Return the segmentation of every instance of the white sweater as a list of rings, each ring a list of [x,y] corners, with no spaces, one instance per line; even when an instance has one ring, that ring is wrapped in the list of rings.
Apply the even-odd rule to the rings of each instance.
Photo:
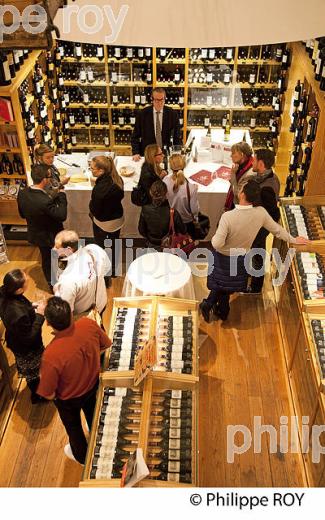
[[[274,221],[263,207],[259,207],[236,205],[235,209],[224,213],[221,218],[216,232],[211,241],[213,248],[223,255],[229,256],[234,254],[231,249],[241,248],[246,252],[250,249],[255,238],[261,227],[265,228],[275,236],[287,242],[296,243],[296,239],[289,234],[286,230]]]

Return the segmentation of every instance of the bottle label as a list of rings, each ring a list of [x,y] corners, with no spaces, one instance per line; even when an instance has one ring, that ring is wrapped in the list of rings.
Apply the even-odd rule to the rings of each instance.
[[[124,124],[124,117],[119,117],[118,122],[120,126],[123,126]]]
[[[93,82],[94,81],[94,77],[93,72],[90,68],[87,72],[88,80],[89,82]]]
[[[294,93],[294,97],[293,97],[295,101],[299,100],[300,95],[300,91],[295,91]]]
[[[4,61],[3,64],[4,78],[6,82],[11,81],[11,76],[8,61]]]
[[[64,85],[64,80],[62,76],[60,77],[59,78],[59,85],[62,86]]]
[[[208,127],[210,123],[210,119],[209,117],[205,117],[204,120],[204,126]],[[176,341],[178,342],[174,344],[180,343],[179,342],[179,338],[174,338],[174,342]],[[183,340],[181,340],[182,342],[183,344]]]
[[[146,104],[146,96],[145,95],[141,95],[141,104]]]
[[[233,50],[232,48],[228,48],[226,54],[226,58],[227,60],[231,60],[233,56]]]
[[[180,449],[181,443],[180,444],[180,439],[169,439],[169,449]]]
[[[146,78],[147,78],[147,82],[149,82],[149,84],[152,80],[152,76],[151,73],[147,73]]]
[[[47,115],[47,110],[46,105],[40,112],[40,116],[43,120]]]
[[[287,54],[283,54],[282,59],[282,63],[285,64],[287,63],[288,58]]]
[[[135,96],[135,104],[139,104],[140,102],[140,96],[141,95],[137,94]]]
[[[169,450],[168,454],[168,458],[173,461],[180,461],[180,450]]]
[[[118,104],[118,95],[116,94],[114,94],[112,100],[113,98],[113,102],[114,104]]]
[[[133,48],[127,48],[127,58],[133,58]]]
[[[172,472],[179,473],[180,471],[180,462],[178,461],[169,461],[168,464],[168,472]]]
[[[256,118],[251,118],[250,121],[250,127],[254,128],[256,125]]]
[[[74,125],[75,123],[75,119],[74,115],[70,115],[69,119],[70,125]]]
[[[63,136],[61,135],[57,135],[57,139],[58,143],[62,143],[63,141]]]
[[[77,57],[81,57],[82,55],[82,51],[81,46],[76,46],[76,55]]]
[[[86,124],[90,124],[90,116],[89,115],[85,115],[85,122]]]
[[[215,57],[215,49],[209,49],[209,59],[213,60]]]
[[[151,48],[146,48],[145,51],[146,57],[151,57]]]
[[[174,80],[175,82],[179,82],[180,80],[180,73],[175,73],[174,76]]]
[[[182,94],[181,96],[180,94],[179,99],[178,101],[179,105],[183,105],[184,103],[184,98]]]
[[[99,58],[103,57],[103,47],[97,47],[97,57]]]
[[[35,130],[33,127],[32,129],[28,131],[28,135],[27,133],[29,139],[33,139],[34,138]]]
[[[59,121],[60,121],[61,117],[61,116],[60,112],[56,112],[56,120]]]
[[[35,117],[33,113],[31,111],[30,118],[30,123],[33,124],[35,123]]]
[[[104,141],[105,146],[109,146],[109,139],[110,138],[106,137],[105,136]]]
[[[144,53],[143,48],[139,48],[138,51],[138,56],[141,60],[144,56]]]
[[[229,83],[230,81],[230,73],[225,73],[224,76],[224,83]]]
[[[222,96],[221,105],[223,106],[227,106],[228,102],[228,97],[226,96]]]
[[[255,73],[251,73],[249,76],[249,83],[255,83],[255,77],[256,77]]]
[[[179,473],[168,473],[167,476],[167,480],[173,482],[179,482]]]
[[[89,103],[89,95],[88,93],[84,93],[83,96],[83,102],[87,104]]]
[[[208,55],[208,50],[206,49],[202,49],[201,52],[201,57],[202,59],[206,59]]]
[[[65,93],[64,95],[64,99],[66,103],[69,103],[70,98],[69,97],[69,93]]]
[[[130,120],[130,124],[133,125],[135,125],[136,119],[134,116],[131,116]]]
[[[111,78],[113,83],[117,83],[118,81],[118,79],[117,72],[113,71],[112,72]]]
[[[82,81],[86,81],[86,72],[85,70],[81,70],[79,76],[79,80]]]
[[[208,83],[212,83],[213,81],[213,74],[210,72],[208,72],[206,76],[206,79]]]
[[[208,95],[207,97],[207,101],[206,102],[207,106],[212,106],[212,95]]]
[[[162,57],[166,57],[167,53],[167,50],[163,48],[161,49],[160,50],[160,56]]]

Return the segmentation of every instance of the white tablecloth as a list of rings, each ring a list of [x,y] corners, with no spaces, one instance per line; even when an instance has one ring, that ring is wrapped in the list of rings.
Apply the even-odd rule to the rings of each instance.
[[[155,252],[143,255],[132,262],[126,275],[122,292],[122,296],[126,296],[161,295],[178,298],[195,300],[195,295],[191,270],[188,264],[181,257],[167,253],[161,253]]]
[[[81,237],[92,237],[92,223],[88,216],[89,212],[89,203],[92,187],[89,179],[90,173],[87,160],[88,154],[82,153],[75,153],[68,155],[57,156],[70,164],[78,164],[85,173],[85,183],[69,183],[66,187],[68,202],[68,217],[64,225],[66,229],[76,229]],[[216,227],[223,211],[224,204],[229,187],[229,181],[217,177],[207,186],[198,183],[198,196],[201,213],[209,215],[211,227],[207,240],[211,239],[215,232]],[[130,177],[123,177],[125,194],[123,202],[125,217],[125,223],[121,232],[121,237],[135,238],[140,236],[138,232],[138,224],[141,208],[131,204],[131,192],[138,182],[143,161],[135,163],[130,156],[117,156],[116,161],[118,172],[122,166],[132,165],[135,169],[135,173]],[[186,167],[185,173],[187,178],[201,170],[214,171],[223,164],[215,162],[195,162],[191,160]],[[242,140],[244,130],[232,129],[229,142],[227,144],[231,145]],[[196,140],[195,147],[200,145],[201,137],[207,133],[205,129],[192,130]],[[212,134],[212,141],[223,141],[223,130],[213,129]],[[66,167],[56,158],[55,165],[59,168]],[[248,142],[250,141],[247,131]],[[190,183],[194,181],[189,179]]]

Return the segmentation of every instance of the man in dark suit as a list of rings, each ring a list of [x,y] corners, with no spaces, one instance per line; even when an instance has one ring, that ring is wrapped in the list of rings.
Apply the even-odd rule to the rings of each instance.
[[[49,196],[45,190],[48,185],[51,181],[51,170],[44,164],[32,165],[31,174],[33,185],[18,192],[18,207],[20,215],[27,221],[27,227],[28,241],[33,244],[37,245],[41,254],[42,267],[46,280],[51,288],[51,250],[54,245],[54,240],[57,233],[63,229],[62,222],[66,220],[67,216],[67,200],[64,192],[60,190],[55,198]]]
[[[144,152],[146,146],[155,143],[163,149],[164,146],[170,146],[171,138],[175,146],[181,144],[179,119],[177,114],[173,109],[164,106],[166,97],[166,91],[162,88],[158,87],[153,89],[152,94],[152,105],[140,110],[137,117],[131,141],[132,147],[133,160],[139,161]]]

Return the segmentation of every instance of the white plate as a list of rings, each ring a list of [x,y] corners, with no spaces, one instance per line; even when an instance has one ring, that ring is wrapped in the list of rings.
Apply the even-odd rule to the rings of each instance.
[[[124,166],[120,168],[119,172],[121,176],[128,177],[132,176],[135,172],[135,168],[131,166]]]

